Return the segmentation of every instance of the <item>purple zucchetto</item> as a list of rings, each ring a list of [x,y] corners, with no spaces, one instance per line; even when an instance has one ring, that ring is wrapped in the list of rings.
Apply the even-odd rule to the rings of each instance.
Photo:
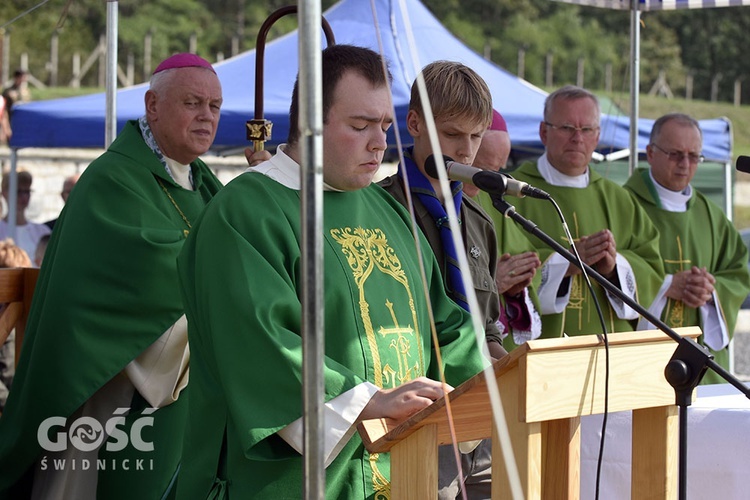
[[[504,119],[501,114],[497,111],[493,109],[493,117],[491,125],[490,124],[489,130],[503,131],[507,133],[507,125]]]
[[[180,53],[169,57],[159,64],[153,73],[154,75],[162,71],[170,69],[192,67],[201,67],[206,68],[215,73],[214,69],[210,63],[198,55],[190,53]]]

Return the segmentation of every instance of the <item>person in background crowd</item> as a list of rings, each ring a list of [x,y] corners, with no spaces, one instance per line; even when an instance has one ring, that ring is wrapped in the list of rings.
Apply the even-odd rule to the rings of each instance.
[[[51,235],[43,235],[40,239],[37,246],[33,261],[33,263],[36,267],[40,267],[45,255],[46,251]]]
[[[64,179],[61,193],[61,197],[64,205],[66,203],[71,192],[80,177],[80,174],[76,174],[67,177]],[[52,230],[54,226],[58,218],[55,218],[44,223]]]
[[[7,108],[4,98],[0,98],[0,144],[8,144],[12,135],[10,124],[9,114]]]
[[[15,328],[9,334],[0,348],[0,415],[4,409],[15,372]],[[12,239],[7,239],[0,241],[0,268],[31,267],[32,263],[25,251],[14,244]],[[7,304],[0,304],[0,314],[5,308]]]
[[[31,95],[27,85],[28,75],[24,69],[19,69],[14,72],[12,83],[2,91],[2,96],[5,102],[5,107],[8,114],[9,120],[12,116],[14,105],[19,102],[29,102],[31,99]]]
[[[17,185],[15,239],[16,244],[30,256],[35,254],[37,244],[41,237],[51,232],[50,228],[43,224],[30,221],[26,219],[26,211],[29,205],[32,192],[32,176],[30,172],[20,169],[17,173]],[[8,207],[9,201],[10,171],[5,170],[1,182],[2,195]],[[0,222],[0,239],[10,237],[9,211]]]

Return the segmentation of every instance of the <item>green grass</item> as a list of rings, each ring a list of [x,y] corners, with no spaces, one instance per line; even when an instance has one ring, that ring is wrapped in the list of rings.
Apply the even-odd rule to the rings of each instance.
[[[43,89],[39,89],[33,88],[31,89],[33,100],[45,100],[72,97],[82,95],[104,92],[105,88],[89,87],[85,87],[76,89],[69,87],[50,87]]]
[[[733,153],[735,157],[739,155],[750,155],[750,105],[736,106],[730,103],[722,102],[715,103],[695,100],[688,101],[683,98],[668,99],[660,97],[641,95],[639,99],[639,117],[655,119],[664,114],[675,112],[685,113],[699,120],[725,117],[729,119],[732,125],[733,135]],[[614,103],[629,114],[630,103],[628,94],[621,94],[608,95]]]

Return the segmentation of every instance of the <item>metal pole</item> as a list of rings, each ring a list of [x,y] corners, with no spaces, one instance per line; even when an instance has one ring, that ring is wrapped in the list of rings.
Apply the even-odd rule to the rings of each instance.
[[[16,242],[17,214],[17,191],[18,187],[17,172],[17,148],[10,148],[10,167],[8,189],[8,236]]]
[[[323,364],[324,351],[323,250],[323,215],[322,80],[320,30],[322,16],[320,0],[298,0],[299,37],[299,94],[302,194],[301,214],[302,228],[302,331],[303,363],[304,469],[304,499],[323,499],[325,490],[323,400],[324,395]]]
[[[2,66],[0,76],[0,84],[4,85],[10,78],[10,29],[6,30],[4,29],[0,31],[1,36],[2,34]]]
[[[117,129],[116,110],[117,70],[118,4],[117,0],[107,0],[107,32],[106,55],[106,80],[105,84],[106,90],[105,131],[105,148],[108,148],[115,138]]]
[[[631,30],[630,38],[631,42],[631,82],[630,89],[631,99],[630,122],[630,135],[629,139],[630,149],[629,174],[632,174],[638,165],[638,130],[639,108],[639,63],[640,57],[639,53],[640,49],[640,13],[638,1],[631,0],[631,22],[630,26]]]

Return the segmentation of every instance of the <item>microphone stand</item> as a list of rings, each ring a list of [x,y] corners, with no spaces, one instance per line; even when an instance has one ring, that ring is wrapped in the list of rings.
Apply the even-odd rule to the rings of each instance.
[[[666,324],[624,293],[614,284],[584,263],[582,268],[611,294],[617,297],[678,343],[678,347],[665,368],[665,377],[675,391],[676,403],[679,409],[679,500],[686,500],[687,458],[687,407],[691,405],[693,391],[700,381],[707,369],[711,369],[750,399],[750,389],[714,361],[708,349],[689,338],[683,337],[670,328]],[[581,268],[581,264],[572,253],[545,233],[534,223],[517,213],[514,207],[505,201],[502,194],[490,193],[494,208],[507,217],[512,219],[529,233],[537,237],[576,267]]]

